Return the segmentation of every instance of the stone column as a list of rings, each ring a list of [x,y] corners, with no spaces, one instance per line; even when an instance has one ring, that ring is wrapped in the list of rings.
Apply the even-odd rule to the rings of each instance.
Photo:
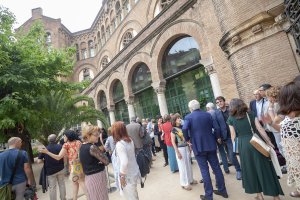
[[[109,114],[111,125],[116,121],[115,119],[115,115],[114,110],[115,110],[114,106],[111,105],[108,110],[109,112]]]
[[[218,76],[214,68],[213,64],[212,64],[205,66],[205,69],[210,78],[211,83],[214,95],[215,98],[219,96],[222,96],[222,94],[219,81]]]
[[[161,85],[155,88],[154,89],[157,95],[159,107],[161,116],[165,116],[163,115],[168,114],[168,110],[165,94],[165,86],[161,86]]]
[[[135,113],[134,107],[133,105],[134,101],[134,97],[132,96],[130,96],[126,102],[127,106],[128,106],[129,120],[130,122],[133,116],[134,117],[136,116]]]

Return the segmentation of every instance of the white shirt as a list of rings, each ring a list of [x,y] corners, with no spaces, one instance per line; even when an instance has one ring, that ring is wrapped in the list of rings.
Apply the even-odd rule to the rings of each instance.
[[[259,101],[256,101],[257,118],[260,120],[261,120],[262,112],[261,114],[262,110],[263,104],[264,99],[263,98]]]

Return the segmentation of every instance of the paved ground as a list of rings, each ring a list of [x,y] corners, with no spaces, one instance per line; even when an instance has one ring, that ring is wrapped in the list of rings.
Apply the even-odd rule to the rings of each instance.
[[[192,190],[190,191],[183,190],[180,186],[179,181],[179,173],[172,174],[168,166],[163,168],[163,161],[162,154],[163,153],[159,152],[154,162],[153,167],[150,174],[149,174],[145,184],[145,188],[138,187],[138,191],[140,200],[198,200],[200,194],[204,194],[203,184],[194,185]],[[253,200],[255,196],[253,193],[253,195],[245,194],[243,188],[242,190],[241,181],[237,181],[235,178],[235,172],[234,167],[230,167],[231,173],[227,175],[227,174],[224,175],[229,196],[228,200]],[[280,181],[282,188],[286,195],[281,197],[281,199],[289,200],[296,199],[289,196],[289,192],[294,191],[286,185],[286,174]],[[49,194],[47,193],[43,194],[39,185],[38,190],[38,198],[41,200],[49,200]],[[194,176],[195,180],[199,180],[199,176],[200,172],[197,164],[194,160],[193,168]],[[110,200],[117,200],[122,199],[117,190],[114,192],[109,194]],[[67,191],[67,198],[70,199],[72,190],[71,186],[71,182],[66,177]],[[34,164],[33,167],[36,179],[38,179],[41,166],[38,164]],[[86,200],[85,196],[83,196],[80,190],[80,196],[79,200]],[[218,196],[214,196],[214,200],[222,200],[223,198]],[[270,197],[266,197],[265,200],[269,200],[274,199]],[[215,182],[213,174],[212,177],[213,185]],[[112,169],[109,167],[109,171]]]

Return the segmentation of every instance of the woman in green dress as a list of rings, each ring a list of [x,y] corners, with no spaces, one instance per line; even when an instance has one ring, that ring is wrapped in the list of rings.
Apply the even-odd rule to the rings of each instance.
[[[258,120],[253,113],[248,113],[248,109],[246,104],[242,100],[238,99],[232,99],[230,103],[230,116],[227,122],[229,124],[231,135],[233,141],[238,135],[238,148],[240,157],[242,172],[242,184],[244,189],[246,193],[252,194],[257,193],[256,200],[264,200],[262,193],[265,195],[274,197],[274,200],[278,200],[280,199],[279,195],[284,195],[276,174],[275,170],[272,164],[271,159],[266,157],[254,148],[250,143],[252,136],[251,126],[255,132],[261,135],[268,145],[274,148],[269,138],[260,124]],[[250,125],[247,115],[248,115],[251,123]]]

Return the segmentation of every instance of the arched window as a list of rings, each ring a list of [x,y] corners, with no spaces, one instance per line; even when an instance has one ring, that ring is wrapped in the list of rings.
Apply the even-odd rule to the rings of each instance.
[[[169,45],[163,56],[162,65],[163,74],[164,78],[167,78],[182,71],[192,67],[199,64],[200,58],[199,48],[197,43],[193,38],[189,36],[187,36],[179,38]]]
[[[49,45],[51,42],[51,33],[50,32],[46,32],[46,43]]]
[[[108,56],[104,56],[101,61],[100,66],[100,71],[102,71],[107,65],[109,61],[108,58]]]
[[[151,77],[151,73],[148,67],[145,63],[142,63],[138,65],[134,71],[132,77],[131,85],[133,93],[139,92],[140,91],[150,86],[151,86],[152,81]]]
[[[91,80],[90,71],[88,68],[84,68],[86,69],[83,69],[83,80]]]
[[[101,91],[99,95],[100,96],[99,99],[99,106],[102,111],[104,109],[107,108],[107,101],[106,96],[104,92],[105,91]]]
[[[91,39],[88,43],[89,52],[89,56],[92,57],[94,57],[95,53],[94,48],[94,43]]]
[[[120,3],[118,0],[115,5],[116,19],[117,25],[119,25],[121,23],[122,19],[122,12],[121,8]]]
[[[81,57],[82,59],[86,59],[87,57],[87,51],[86,44],[87,43],[83,42],[80,44],[81,52]]]
[[[129,13],[131,9],[131,7],[129,1],[130,0],[125,0],[123,4],[123,6],[125,9],[125,15]]]
[[[104,25],[102,25],[101,30],[101,41],[102,39],[101,46],[103,46],[105,44],[106,40],[105,34],[105,30]]]
[[[130,31],[128,31],[124,34],[122,42],[123,47],[127,46],[131,41],[133,37],[133,33]]]
[[[118,80],[114,83],[113,90],[113,101],[116,102],[121,101],[124,97],[124,91],[123,86],[120,80]]]
[[[80,59],[79,45],[77,44],[75,44],[76,52],[76,60],[79,61]]]

